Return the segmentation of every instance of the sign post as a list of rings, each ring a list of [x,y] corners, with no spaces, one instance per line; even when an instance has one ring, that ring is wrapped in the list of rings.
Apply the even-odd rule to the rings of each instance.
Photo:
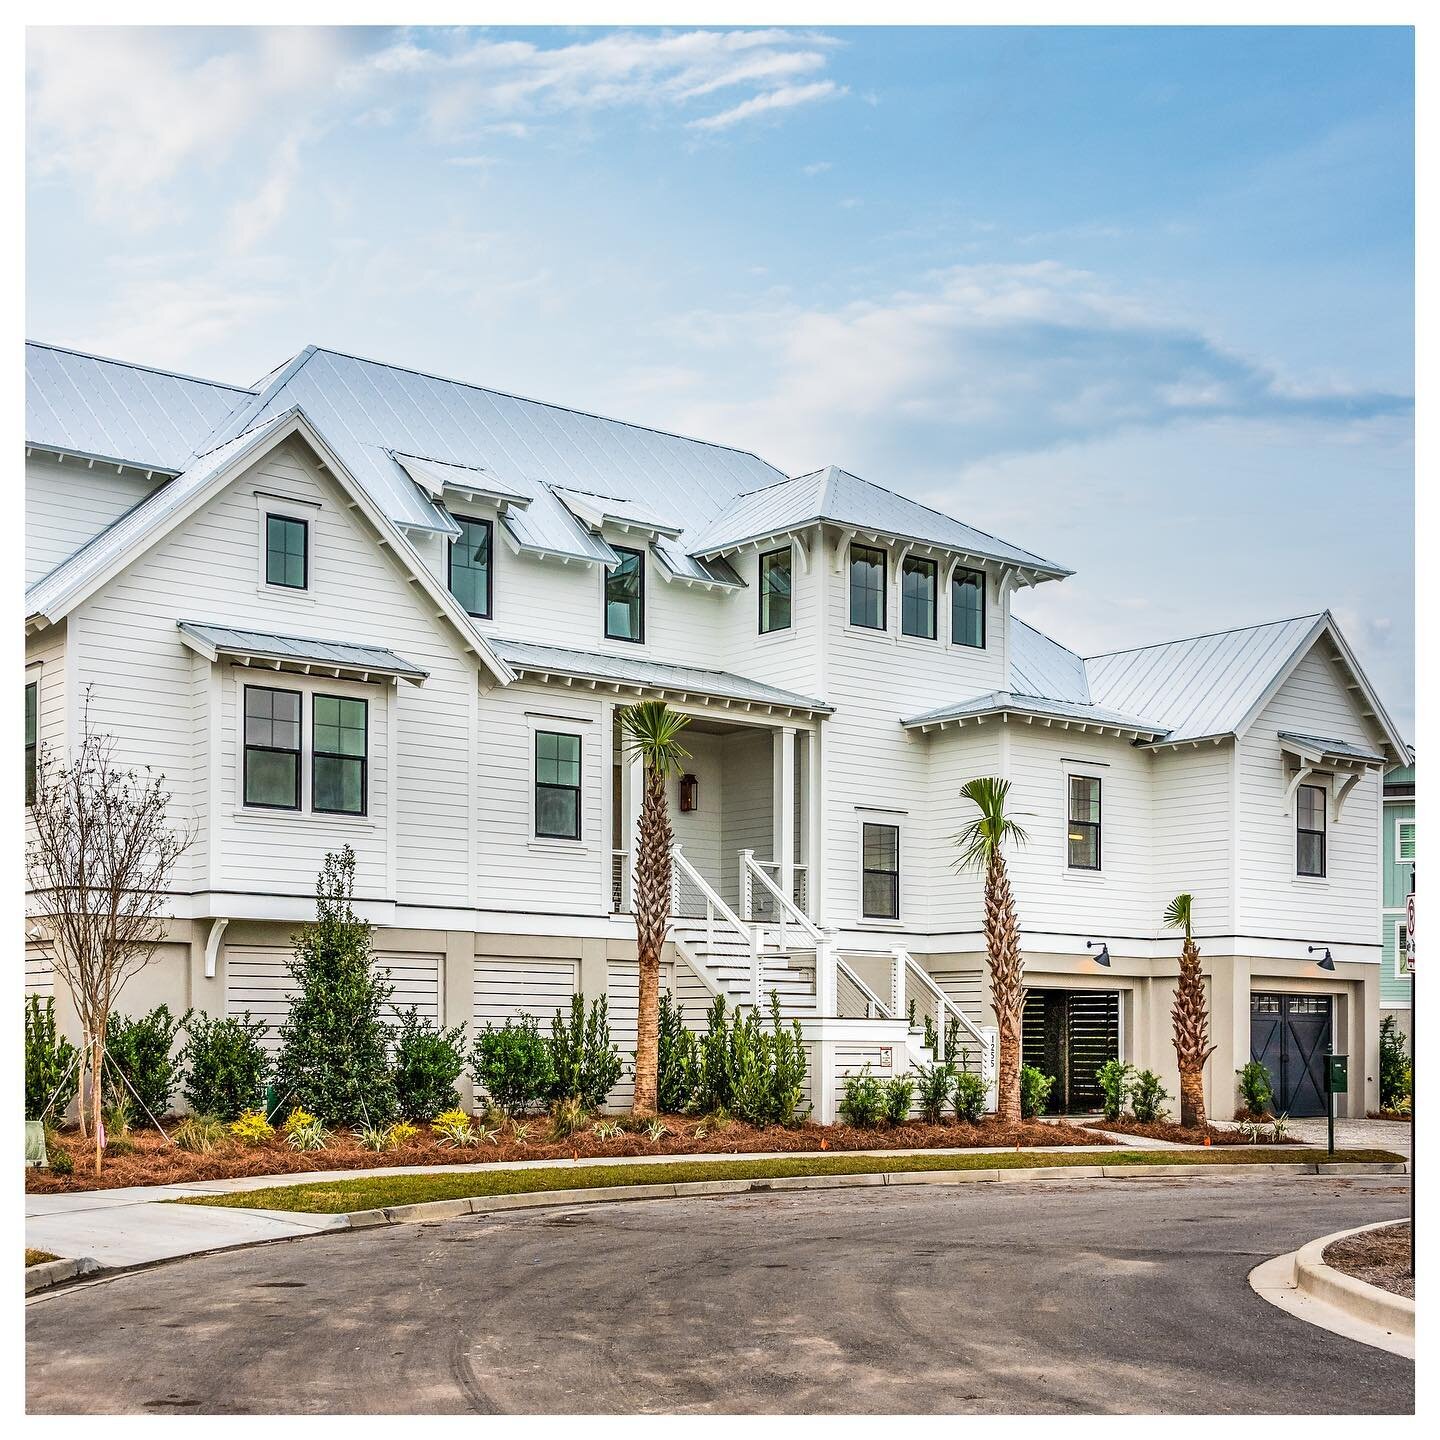
[[[1334,1134],[1335,1108],[1335,1095],[1347,1093],[1348,1087],[1348,1055],[1327,1053],[1325,1058],[1328,1140],[1328,1153],[1333,1157],[1335,1151]]]

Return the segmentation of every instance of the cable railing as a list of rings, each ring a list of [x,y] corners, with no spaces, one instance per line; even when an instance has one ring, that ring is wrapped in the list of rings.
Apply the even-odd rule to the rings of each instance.
[[[888,1008],[873,991],[838,954],[835,958],[837,1014],[842,1018],[894,1019]]]
[[[787,896],[781,886],[768,872],[781,869],[772,863],[756,861],[753,850],[740,850],[741,910],[747,919],[757,924],[771,924],[776,928],[778,946],[782,951],[788,947],[789,930],[796,929],[805,941],[818,945],[824,943],[824,934],[793,899]]]

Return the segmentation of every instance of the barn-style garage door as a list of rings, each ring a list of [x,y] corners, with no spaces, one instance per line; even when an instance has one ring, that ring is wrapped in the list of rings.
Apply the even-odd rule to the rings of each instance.
[[[1119,1058],[1119,996],[1117,991],[1085,990],[1036,990],[1027,993],[1023,1015],[1022,1060],[1056,1079],[1046,1102],[1050,1113],[1077,1113],[1100,1109],[1103,1098],[1095,1075],[1106,1061]]]
[[[1324,1058],[1331,1042],[1331,998],[1322,996],[1257,993],[1251,997],[1251,1058],[1264,1064],[1272,1082],[1274,1113],[1302,1117],[1326,1114]]]

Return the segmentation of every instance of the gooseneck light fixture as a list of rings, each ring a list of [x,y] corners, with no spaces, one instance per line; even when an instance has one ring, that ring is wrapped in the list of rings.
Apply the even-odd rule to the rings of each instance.
[[[1087,949],[1095,950],[1098,945],[1098,953],[1092,956],[1098,965],[1108,968],[1111,966],[1111,958],[1107,942],[1086,941]]]
[[[1319,969],[1330,972],[1335,970],[1335,963],[1329,947],[1323,946],[1311,945],[1307,947],[1309,953],[1314,954],[1318,951],[1321,952],[1321,958],[1315,962]]]

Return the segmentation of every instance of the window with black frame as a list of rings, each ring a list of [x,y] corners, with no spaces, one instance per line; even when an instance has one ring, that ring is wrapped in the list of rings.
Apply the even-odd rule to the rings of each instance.
[[[580,808],[581,782],[581,740],[579,736],[560,732],[537,731],[535,749],[535,833],[537,837],[577,840],[581,837]]]
[[[937,634],[937,609],[938,569],[936,561],[920,557],[907,556],[903,563],[901,581],[901,634],[918,638],[935,639]]]
[[[986,648],[985,609],[985,579],[982,572],[958,568],[953,573],[951,585],[951,644],[974,648]]]
[[[1297,803],[1297,875],[1322,879],[1326,873],[1326,790],[1323,786],[1301,785],[1298,790]]]
[[[792,552],[788,546],[783,549],[765,553],[759,557],[759,629],[762,635],[790,628],[792,620]]]
[[[243,699],[244,709],[243,797],[245,806],[298,811],[300,803],[301,699],[300,692],[246,685]]]
[[[642,552],[612,546],[619,559],[618,565],[606,568],[604,588],[605,626],[605,637],[641,643],[644,637],[644,573]]]
[[[850,625],[883,631],[887,628],[886,600],[887,576],[887,563],[885,551],[874,547],[852,545],[850,549],[849,572],[849,605]]]
[[[266,518],[266,584],[297,589],[308,589],[308,525],[306,521],[282,515],[268,514]]]
[[[1068,868],[1098,871],[1101,867],[1101,779],[1092,776],[1070,775],[1068,785]]]
[[[38,682],[29,682],[25,687],[24,737],[25,757],[24,793],[26,806],[33,805],[35,797],[37,768],[38,708]]]
[[[492,606],[492,580],[491,561],[493,532],[491,522],[453,516],[462,533],[450,543],[448,589],[468,614],[476,618],[490,618]]]
[[[367,807],[368,731],[368,702],[361,699],[316,694],[313,699],[312,720],[312,807],[315,812],[364,815]]]
[[[891,824],[865,822],[862,826],[862,913],[865,918],[897,919],[900,881],[899,827]]]

